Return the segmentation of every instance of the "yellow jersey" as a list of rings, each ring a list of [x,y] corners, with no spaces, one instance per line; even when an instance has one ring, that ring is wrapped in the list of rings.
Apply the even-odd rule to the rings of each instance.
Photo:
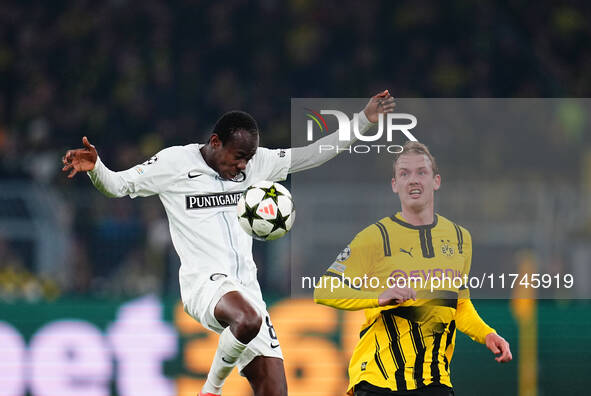
[[[434,215],[434,221],[431,225],[415,226],[408,223],[398,214],[383,219],[361,231],[337,257],[336,261],[329,267],[315,291],[315,299],[317,303],[350,310],[365,309],[365,323],[361,326],[360,339],[353,353],[349,367],[349,394],[353,391],[355,385],[364,380],[375,386],[395,390],[410,390],[433,384],[452,386],[450,378],[450,364],[455,344],[456,328],[482,344],[486,335],[495,331],[482,321],[470,301],[465,281],[470,272],[472,249],[471,234],[464,228],[439,215]],[[380,307],[377,296],[393,285],[412,287],[417,293],[417,298],[398,305]],[[340,287],[335,288],[334,278],[338,278]]]

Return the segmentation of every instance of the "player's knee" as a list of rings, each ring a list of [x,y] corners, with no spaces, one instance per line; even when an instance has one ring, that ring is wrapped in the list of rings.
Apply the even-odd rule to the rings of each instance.
[[[262,323],[262,319],[260,315],[256,310],[252,309],[247,309],[235,318],[234,322],[231,327],[232,332],[238,340],[245,344],[249,342],[256,337],[260,329]]]

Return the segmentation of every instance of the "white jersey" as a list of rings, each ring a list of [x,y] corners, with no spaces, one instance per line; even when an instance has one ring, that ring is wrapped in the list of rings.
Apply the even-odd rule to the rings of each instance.
[[[164,149],[146,162],[116,174],[121,181],[119,195],[128,195],[133,198],[158,194],[167,214],[172,241],[182,263],[180,275],[199,273],[222,273],[237,278],[242,283],[249,283],[256,278],[256,268],[252,255],[252,239],[239,225],[236,214],[236,204],[242,192],[249,186],[261,180],[281,181],[286,179],[290,166],[291,150],[258,148],[256,153],[234,181],[223,179],[211,168],[207,165],[201,154],[198,143],[184,146],[176,146]],[[91,176],[96,185],[94,176],[105,170],[102,163],[98,162]]]
[[[279,181],[285,180],[288,174],[318,166],[338,154],[340,150],[324,151],[318,149],[322,143],[341,148],[348,147],[352,142],[338,141],[338,131],[306,147],[287,149],[275,149],[259,148],[243,170],[234,181],[221,178],[218,173],[207,165],[200,151],[200,143],[166,148],[144,163],[120,172],[112,172],[98,158],[94,169],[88,173],[95,187],[109,197],[122,197],[128,195],[132,198],[158,194],[167,214],[172,241],[181,261],[180,275],[182,297],[184,279],[189,280],[201,274],[221,273],[236,279],[243,284],[256,283],[256,268],[252,255],[252,238],[240,227],[236,214],[236,204],[242,192],[249,186],[261,180]],[[362,111],[359,116],[360,131],[365,132],[371,125]]]

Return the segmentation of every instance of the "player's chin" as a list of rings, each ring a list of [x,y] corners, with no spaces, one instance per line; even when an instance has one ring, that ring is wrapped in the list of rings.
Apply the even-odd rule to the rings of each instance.
[[[223,178],[230,180],[236,177],[237,173],[233,173],[232,171],[226,171],[228,172],[224,172],[222,175]]]
[[[421,209],[424,204],[422,201],[421,197],[415,198],[409,196],[406,200],[406,204],[413,209]]]

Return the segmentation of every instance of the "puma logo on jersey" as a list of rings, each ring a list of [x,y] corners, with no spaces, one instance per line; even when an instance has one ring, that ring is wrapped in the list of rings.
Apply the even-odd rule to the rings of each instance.
[[[400,248],[400,252],[406,253],[411,257],[413,257],[412,252],[413,248],[411,247],[409,251],[408,251],[404,249]]]

